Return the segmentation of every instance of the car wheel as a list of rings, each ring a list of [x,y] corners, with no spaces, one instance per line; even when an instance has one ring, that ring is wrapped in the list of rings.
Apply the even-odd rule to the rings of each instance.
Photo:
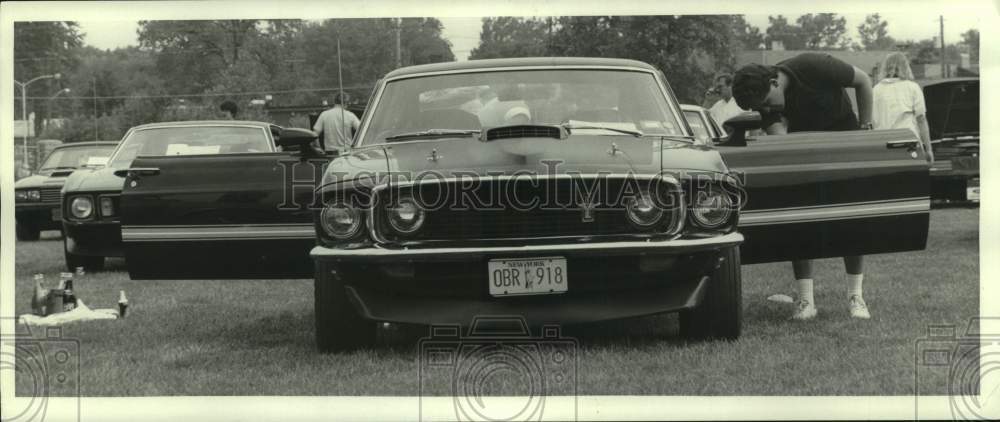
[[[37,241],[40,237],[40,229],[32,222],[28,222],[16,221],[16,239],[20,241]]]
[[[683,337],[696,340],[711,339],[736,340],[740,337],[742,321],[742,302],[741,271],[739,247],[732,247],[721,254],[724,260],[718,268],[713,272],[702,302],[696,308],[680,312],[680,330]]]
[[[316,271],[314,279],[315,319],[316,340],[319,351],[325,353],[350,351],[370,347],[374,344],[376,335],[376,322],[365,319],[355,311],[354,306],[350,303],[344,288],[345,284],[341,276],[332,272],[332,266],[316,261],[315,266]]]
[[[66,247],[66,241],[64,237],[64,254],[67,271],[74,272],[77,267],[82,267],[89,272],[96,272],[104,270],[105,257],[99,256],[87,256],[70,253]]]

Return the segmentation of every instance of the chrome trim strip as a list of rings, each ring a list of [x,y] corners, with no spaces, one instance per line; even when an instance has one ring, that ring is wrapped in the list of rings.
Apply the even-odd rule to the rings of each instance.
[[[314,258],[339,258],[348,257],[371,258],[389,257],[398,258],[416,257],[446,254],[513,253],[560,253],[580,251],[606,251],[625,250],[648,251],[657,249],[674,250],[681,252],[727,247],[736,245],[744,241],[743,235],[736,231],[725,235],[699,239],[682,239],[658,241],[643,241],[591,243],[497,247],[463,247],[404,249],[389,249],[376,247],[357,249],[336,249],[319,246],[314,247],[309,254]]]
[[[775,224],[783,224],[877,217],[886,216],[926,213],[930,211],[930,199],[923,199],[877,202],[871,203],[845,204],[811,207],[761,210],[741,213],[739,226],[744,227]]]
[[[122,242],[188,241],[233,240],[302,239],[315,239],[315,231],[312,224],[275,224],[271,225],[213,225],[195,226],[187,225],[165,226],[122,226]]]

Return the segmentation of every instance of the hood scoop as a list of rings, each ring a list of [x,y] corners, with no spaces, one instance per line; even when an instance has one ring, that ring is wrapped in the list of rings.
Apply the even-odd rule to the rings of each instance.
[[[565,129],[559,126],[543,125],[514,125],[512,126],[504,126],[492,128],[485,131],[483,135],[482,140],[487,142],[500,139],[521,138],[544,138],[565,139],[568,134]]]
[[[60,170],[54,171],[50,174],[50,177],[66,177],[73,173],[76,169],[68,169],[64,170]]]

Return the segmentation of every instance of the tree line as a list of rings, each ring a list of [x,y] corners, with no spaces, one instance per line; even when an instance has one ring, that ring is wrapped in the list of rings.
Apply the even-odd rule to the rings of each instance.
[[[130,126],[158,121],[222,117],[219,105],[229,100],[239,106],[238,118],[268,120],[263,108],[250,105],[251,100],[266,100],[269,106],[318,105],[337,91],[341,83],[354,101],[364,102],[377,79],[397,67],[397,32],[399,41],[399,62],[403,66],[455,60],[449,41],[442,36],[442,22],[433,18],[310,20],[140,21],[138,27],[138,46],[105,51],[85,45],[78,25],[72,22],[16,22],[14,43],[15,79],[23,82],[39,75],[61,73],[63,78],[42,80],[30,86],[28,111],[36,113],[36,132],[45,137],[73,141],[118,139]],[[916,64],[940,62],[940,49],[933,40],[899,41],[889,35],[887,22],[874,13],[856,28],[857,42],[849,36],[845,18],[834,14],[805,14],[792,22],[782,15],[769,16],[769,25],[763,32],[739,15],[518,17],[483,18],[479,45],[470,53],[470,59],[539,56],[587,56],[628,58],[646,61],[664,71],[681,101],[697,103],[719,71],[731,71],[739,51],[765,49],[780,41],[786,50],[905,50]],[[947,60],[955,64],[962,49],[969,52],[974,63],[978,61],[978,30],[970,30],[946,49]],[[61,127],[41,127],[45,116],[67,117]],[[338,78],[337,41],[341,44],[342,81]],[[19,97],[14,110],[20,116]]]

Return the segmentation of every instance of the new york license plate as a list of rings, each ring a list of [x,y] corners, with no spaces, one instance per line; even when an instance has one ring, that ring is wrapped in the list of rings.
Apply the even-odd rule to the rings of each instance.
[[[489,291],[492,296],[503,296],[553,294],[562,293],[568,290],[567,266],[565,257],[544,257],[542,258],[510,259],[496,259],[488,261],[489,281]]]

